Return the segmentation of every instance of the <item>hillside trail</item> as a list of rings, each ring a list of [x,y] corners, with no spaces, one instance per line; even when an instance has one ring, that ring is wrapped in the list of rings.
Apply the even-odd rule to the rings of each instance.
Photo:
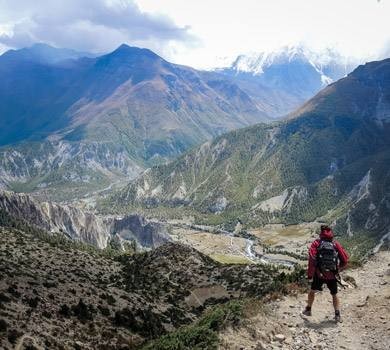
[[[266,305],[254,316],[245,320],[238,328],[229,328],[221,334],[221,344],[220,349],[244,350],[251,349],[286,349],[290,350],[303,349],[314,349],[331,350],[336,349],[359,350],[390,350],[390,251],[380,251],[371,258],[363,267],[346,271],[341,275],[351,277],[356,281],[356,286],[351,285],[347,288],[339,290],[341,309],[342,323],[336,324],[333,319],[334,313],[329,291],[325,286],[323,292],[318,292],[312,309],[313,316],[309,317],[303,316],[301,313],[306,304],[307,294],[290,295]]]

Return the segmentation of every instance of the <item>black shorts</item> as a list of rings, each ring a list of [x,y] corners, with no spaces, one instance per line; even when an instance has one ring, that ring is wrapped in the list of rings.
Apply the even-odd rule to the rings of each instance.
[[[329,280],[325,280],[320,278],[316,275],[315,275],[312,282],[311,287],[312,290],[318,291],[322,291],[322,285],[325,283],[330,291],[331,295],[336,295],[338,291],[337,282],[337,280],[335,279]]]

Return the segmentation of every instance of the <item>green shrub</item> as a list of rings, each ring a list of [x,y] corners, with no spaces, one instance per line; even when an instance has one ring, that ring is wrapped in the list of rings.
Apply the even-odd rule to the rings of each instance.
[[[174,332],[170,333],[150,342],[141,349],[144,350],[184,350],[188,349],[199,350],[212,350],[217,349],[219,341],[218,332],[230,325],[237,325],[242,317],[243,307],[243,303],[238,301],[233,301],[225,304],[217,306],[208,311],[200,320],[193,324],[180,328]]]

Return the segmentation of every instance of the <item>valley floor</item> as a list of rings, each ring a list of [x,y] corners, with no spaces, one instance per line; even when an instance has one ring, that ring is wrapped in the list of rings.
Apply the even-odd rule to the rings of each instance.
[[[247,320],[237,329],[230,328],[221,335],[222,342],[220,349],[238,350],[257,349],[284,349],[288,350],[303,349],[313,349],[382,350],[389,349],[390,345],[390,251],[382,251],[377,254],[361,268],[345,272],[344,277],[348,275],[356,280],[356,287],[348,288],[340,291],[343,323],[335,324],[333,320],[333,309],[330,295],[327,289],[317,295],[313,308],[313,317],[302,316],[301,312],[306,304],[306,294],[301,294],[286,297],[273,302],[257,315]]]
[[[170,232],[172,239],[190,246],[220,262],[225,263],[244,264],[262,262],[266,261],[271,262],[283,261],[294,264],[301,261],[291,256],[291,254],[306,258],[307,248],[316,236],[317,238],[319,225],[317,222],[286,226],[281,224],[270,225],[260,228],[247,230],[252,237],[247,238],[231,233],[227,234],[217,233],[213,233],[212,227],[208,227],[208,231],[199,226],[190,228],[184,225],[172,225]],[[273,252],[266,252],[265,247],[268,247]]]

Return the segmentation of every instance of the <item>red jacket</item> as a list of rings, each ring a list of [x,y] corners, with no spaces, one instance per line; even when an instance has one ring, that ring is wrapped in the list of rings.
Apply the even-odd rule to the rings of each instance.
[[[314,274],[323,279],[328,280],[335,279],[335,274],[332,272],[325,272],[323,275],[316,266],[316,262],[317,250],[320,244],[321,240],[326,240],[333,241],[333,232],[330,230],[325,230],[320,233],[320,238],[313,241],[309,249],[308,266],[307,275],[308,279],[312,279],[314,276]],[[335,247],[338,253],[339,263],[339,271],[345,268],[347,264],[349,258],[346,252],[339,242],[335,241],[334,242]]]

